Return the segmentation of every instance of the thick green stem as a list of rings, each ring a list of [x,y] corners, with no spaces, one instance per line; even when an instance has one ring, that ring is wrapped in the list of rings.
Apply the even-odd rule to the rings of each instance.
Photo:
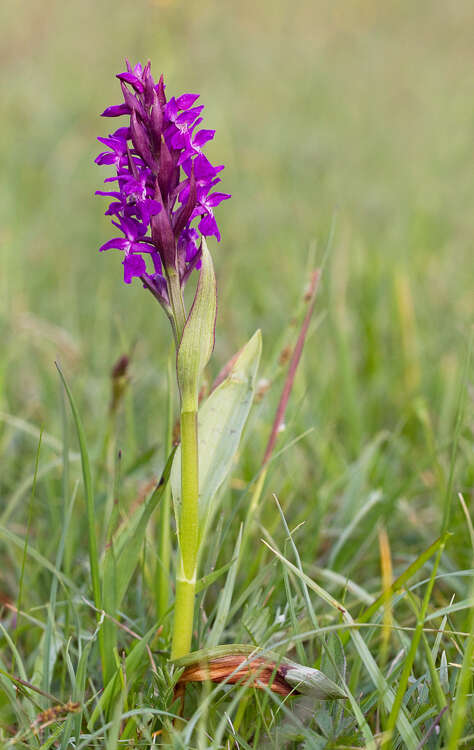
[[[179,525],[179,558],[176,582],[176,594],[173,636],[171,658],[176,659],[187,654],[191,647],[198,552],[198,494],[199,490],[198,469],[198,454],[197,411],[182,411],[181,416],[181,498],[182,504]]]
[[[161,504],[159,530],[159,554],[156,575],[156,598],[158,621],[164,617],[169,605],[170,575],[171,547],[171,530],[170,521],[171,499],[171,488],[168,482]],[[166,436],[165,440],[166,448],[166,456],[170,455],[172,447],[173,419],[173,398],[174,394],[173,379],[173,355],[171,351],[168,360],[167,380],[168,388],[168,402]]]
[[[172,660],[177,659],[187,654],[191,651],[192,634],[194,614],[195,582],[189,582],[176,578],[175,614],[171,655]]]
[[[191,649],[198,550],[198,455],[197,428],[197,410],[187,411],[181,410],[181,508],[178,533],[179,555],[176,577],[176,594],[171,658],[175,659],[187,654]],[[186,322],[186,313],[178,274],[174,268],[167,268],[169,298],[173,314],[177,350],[180,344]]]

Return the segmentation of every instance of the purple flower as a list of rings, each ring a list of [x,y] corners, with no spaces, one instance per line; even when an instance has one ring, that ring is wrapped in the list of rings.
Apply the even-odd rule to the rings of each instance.
[[[193,218],[201,214],[202,217],[199,223],[198,228],[202,235],[206,236],[216,236],[217,240],[220,241],[220,233],[214,216],[213,209],[223,201],[229,199],[232,195],[218,192],[208,194],[208,191],[204,188],[197,189],[197,203],[193,213]],[[214,183],[219,180],[217,179]]]
[[[199,253],[199,244],[200,236],[198,231],[194,228],[187,228],[181,234],[178,243],[178,249],[183,255],[186,262],[192,262]]]
[[[125,138],[118,136],[115,134],[105,138],[99,137],[98,140],[108,147],[110,151],[103,152],[98,155],[95,160],[95,163],[101,165],[106,164],[108,165],[113,164],[116,168],[120,168],[127,153],[127,142]]]
[[[124,233],[124,237],[113,238],[100,247],[100,251],[112,249],[118,249],[124,251],[125,255],[123,262],[124,268],[124,281],[129,284],[134,276],[140,277],[146,273],[146,264],[141,254],[144,253],[156,254],[156,248],[145,240],[146,227],[135,219],[131,218],[119,217],[119,222],[113,221],[111,222]]]
[[[209,190],[216,184],[221,181],[215,176],[224,168],[223,164],[215,168],[204,155],[200,154],[194,160],[188,159],[182,164],[183,170],[188,177],[190,177],[192,166],[194,173],[194,177],[197,190]],[[189,179],[183,181],[180,186],[179,201],[183,202],[187,201],[189,194]]]
[[[219,174],[224,167],[212,165],[203,152],[204,145],[214,138],[215,131],[201,128],[203,105],[195,105],[200,95],[188,93],[166,100],[163,76],[156,84],[151,74],[149,62],[144,68],[139,63],[133,67],[126,60],[126,71],[118,74],[124,102],[106,108],[101,116],[108,117],[128,116],[129,123],[107,137],[97,138],[107,148],[94,159],[97,164],[113,166],[115,174],[104,181],[117,183],[113,190],[98,190],[97,194],[112,199],[105,213],[113,217],[112,222],[123,234],[103,244],[100,250],[117,249],[123,251],[124,279],[127,284],[135,277],[139,277],[164,305],[168,305],[167,277],[172,268],[178,272],[181,284],[185,283],[193,269],[200,266],[201,236],[214,236],[220,241],[220,235],[213,209],[231,195],[211,191],[220,180]]]

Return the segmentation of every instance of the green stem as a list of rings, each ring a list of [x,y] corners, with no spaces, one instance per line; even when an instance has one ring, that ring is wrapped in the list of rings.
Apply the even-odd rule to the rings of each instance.
[[[176,659],[186,655],[191,649],[198,550],[198,456],[197,411],[182,411],[181,416],[181,498],[182,504],[179,525],[179,558],[176,581],[176,595],[171,659]]]
[[[171,549],[170,517],[171,501],[171,490],[170,483],[168,483],[162,500],[161,507],[159,533],[159,558],[157,564],[156,580],[157,592],[156,598],[158,621],[163,618],[168,608],[169,604],[170,571]],[[167,380],[168,384],[168,404],[166,438],[166,456],[170,455],[172,447],[173,419],[173,397],[174,393],[173,384],[173,356],[170,352],[168,360]]]

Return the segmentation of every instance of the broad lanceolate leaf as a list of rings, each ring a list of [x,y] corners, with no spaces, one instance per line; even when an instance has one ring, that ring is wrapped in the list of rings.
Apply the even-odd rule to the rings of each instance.
[[[185,325],[177,355],[177,375],[182,401],[181,410],[185,412],[197,412],[198,404],[199,379],[213,351],[215,335],[215,324],[217,309],[216,282],[212,259],[203,236],[202,241],[202,266],[194,300]]]
[[[215,508],[212,504],[212,500],[229,473],[240,442],[241,435],[247,419],[254,395],[256,378],[261,352],[261,334],[258,330],[241,351],[225,380],[214,390],[200,408],[198,415],[199,471],[199,524],[201,538]],[[179,519],[181,499],[181,451],[179,447],[176,455],[171,474],[171,482],[176,518]]]

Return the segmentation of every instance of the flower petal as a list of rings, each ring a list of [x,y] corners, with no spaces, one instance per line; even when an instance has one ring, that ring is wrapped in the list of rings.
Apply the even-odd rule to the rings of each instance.
[[[124,250],[129,244],[125,238],[113,238],[104,244],[98,249],[101,251],[105,251],[111,249],[115,249]]]
[[[193,138],[192,144],[201,147],[207,142],[213,139],[216,131],[215,130],[201,129]]]
[[[107,108],[102,112],[101,116],[106,117],[115,117],[130,114],[131,110],[127,104],[123,103],[119,105],[113,105]]]
[[[129,72],[125,72],[117,75],[116,77],[120,80],[133,86],[133,87],[137,92],[142,93],[144,90],[144,86],[142,81],[134,74]]]
[[[231,198],[230,194],[216,192],[207,196],[206,201],[206,205],[211,207],[215,207],[221,203],[224,200]]]
[[[122,262],[124,267],[124,279],[125,283],[130,284],[133,278],[142,276],[146,271],[146,264],[141,255],[137,254],[129,253],[124,258]]]
[[[220,234],[215,218],[210,214],[206,214],[208,215],[204,215],[199,224],[199,229],[204,236],[216,236],[217,240],[220,241]]]
[[[134,243],[133,248],[134,252],[140,252],[153,254],[156,253],[156,247],[153,245],[149,243],[139,241],[141,242],[138,242]]]
[[[121,197],[121,193],[116,191],[112,191],[108,192],[108,191],[97,190],[96,192],[95,190],[95,195],[103,196],[108,197],[113,197],[118,199]]]
[[[194,94],[188,93],[190,94],[184,94],[178,97],[176,100],[177,105],[180,110],[185,110],[190,108],[199,97],[199,94]]]
[[[116,160],[116,155],[112,152],[101,152],[94,160],[96,164],[101,165],[107,165],[114,164]]]

